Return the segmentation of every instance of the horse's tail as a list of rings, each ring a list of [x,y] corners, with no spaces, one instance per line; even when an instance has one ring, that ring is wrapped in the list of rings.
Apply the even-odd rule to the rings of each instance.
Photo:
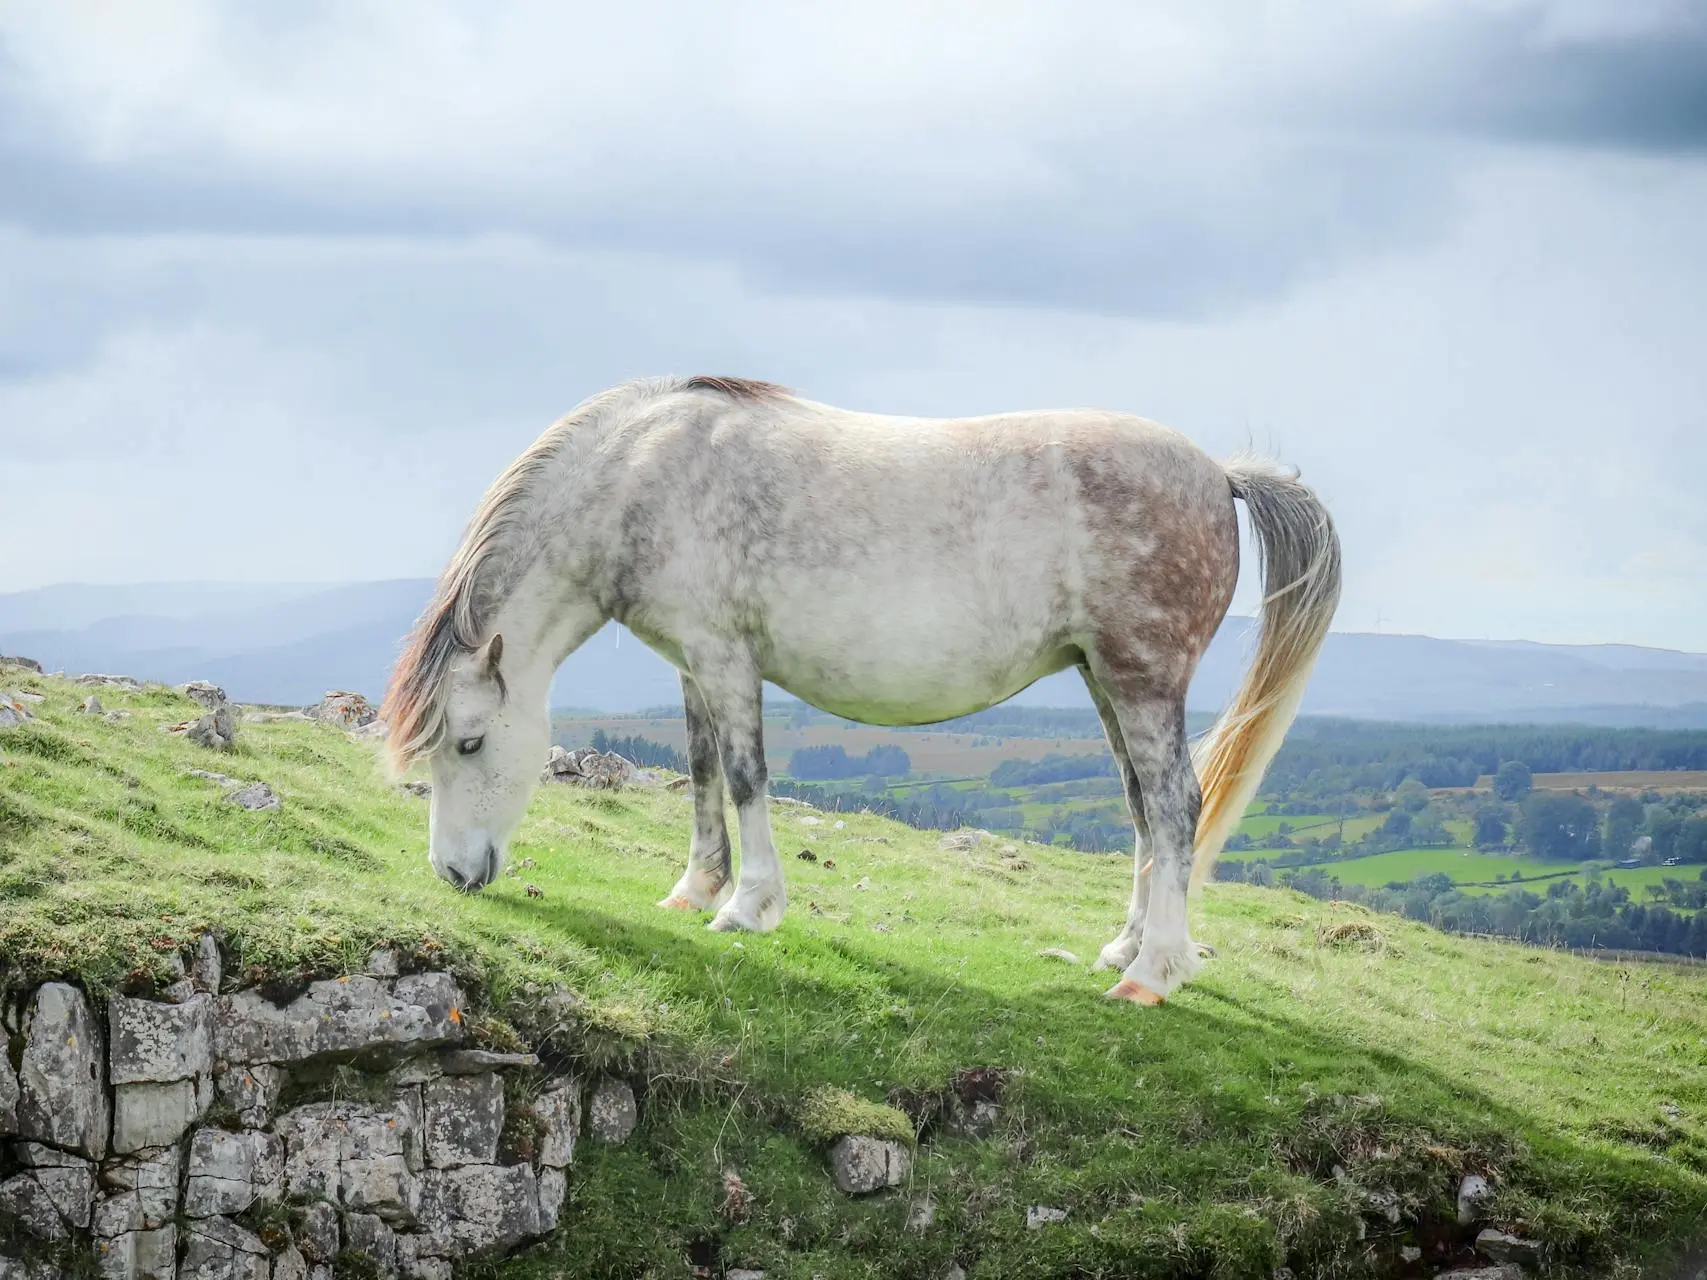
[[[1191,884],[1195,887],[1208,877],[1224,844],[1239,823],[1294,717],[1337,606],[1341,588],[1341,556],[1338,538],[1328,512],[1311,490],[1272,463],[1241,457],[1225,467],[1234,497],[1244,500],[1259,550],[1264,592],[1260,613],[1260,635],[1253,663],[1229,707],[1192,753],[1204,797],[1196,837]]]

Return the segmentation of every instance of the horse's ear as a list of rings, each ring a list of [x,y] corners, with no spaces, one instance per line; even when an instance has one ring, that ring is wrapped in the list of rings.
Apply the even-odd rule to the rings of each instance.
[[[503,638],[501,633],[496,633],[488,643],[486,663],[488,673],[493,676],[497,674],[503,651]]]

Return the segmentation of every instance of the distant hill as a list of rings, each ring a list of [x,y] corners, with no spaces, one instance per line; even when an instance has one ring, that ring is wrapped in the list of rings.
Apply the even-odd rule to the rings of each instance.
[[[311,702],[331,687],[380,694],[400,642],[433,589],[426,578],[365,583],[325,584],[165,584],[120,587],[68,584],[0,596],[0,652],[30,655],[54,670],[119,672],[168,681],[212,679],[243,700],[292,704]],[[1620,645],[1566,646],[1522,641],[1447,640],[1420,636],[1338,633],[1330,636],[1304,703],[1306,713],[1368,719],[1446,723],[1532,722],[1688,728],[1707,727],[1707,655]],[[613,623],[568,660],[554,683],[553,704],[627,713],[679,701],[678,677],[668,664]],[[1222,704],[1245,670],[1252,621],[1230,617],[1201,665],[1189,702],[1194,711],[1213,711]],[[1089,701],[1075,672],[1042,679],[1012,701],[1025,706],[1087,707]]]

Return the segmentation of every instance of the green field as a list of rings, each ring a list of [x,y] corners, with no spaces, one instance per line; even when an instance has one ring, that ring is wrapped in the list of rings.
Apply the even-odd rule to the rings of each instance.
[[[1455,1186],[1466,1171],[1486,1173],[1497,1188],[1491,1220],[1544,1241],[1550,1275],[1633,1275],[1633,1261],[1693,1237],[1707,1213],[1707,970],[1674,964],[1625,969],[1547,950],[1469,940],[1288,892],[1212,884],[1193,906],[1194,931],[1218,956],[1161,1010],[1103,1002],[1108,976],[1035,954],[1059,946],[1090,958],[1119,921],[1130,885],[1130,862],[1026,845],[1021,859],[940,850],[936,836],[856,813],[839,830],[799,808],[774,807],[792,905],[775,935],[732,937],[652,905],[680,872],[692,816],[685,794],[542,789],[511,855],[533,865],[470,898],[435,880],[423,858],[427,804],[385,784],[372,745],[311,723],[244,724],[238,753],[215,758],[159,728],[195,710],[168,690],[101,694],[125,721],[78,715],[83,689],[8,672],[8,683],[47,694],[36,722],[0,735],[0,984],[71,975],[101,993],[163,971],[162,955],[209,926],[225,933],[239,970],[258,975],[353,972],[380,941],[451,964],[486,1006],[476,1029],[494,1045],[536,1026],[541,993],[566,982],[584,998],[568,1043],[571,1065],[623,1070],[643,1086],[640,1130],[627,1146],[579,1148],[561,1231],[533,1254],[480,1268],[482,1278],[688,1276],[688,1248],[712,1248],[719,1268],[761,1267],[772,1280],[938,1277],[957,1264],[974,1280],[1017,1277],[1267,1280],[1283,1264],[1301,1278],[1400,1275],[1400,1248],[1449,1240]],[[801,1101],[824,1084],[879,1102],[898,1088],[931,1094],[974,1065],[1009,1071],[999,1119],[987,1138],[926,1130],[910,1182],[896,1194],[855,1201],[835,1191]],[[223,804],[195,767],[271,782],[284,798],[280,812],[251,814]],[[723,1212],[725,1170],[738,1170],[754,1200],[743,1221]],[[1067,1210],[1066,1222],[1030,1231],[1025,1210],[1040,1204]],[[928,1196],[934,1224],[909,1230],[908,1218]]]

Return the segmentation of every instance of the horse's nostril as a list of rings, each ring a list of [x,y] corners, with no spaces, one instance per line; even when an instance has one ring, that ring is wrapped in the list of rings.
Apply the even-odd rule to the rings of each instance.
[[[453,867],[447,867],[445,870],[445,876],[453,886],[459,889],[464,888],[467,882],[465,877],[457,870]]]

